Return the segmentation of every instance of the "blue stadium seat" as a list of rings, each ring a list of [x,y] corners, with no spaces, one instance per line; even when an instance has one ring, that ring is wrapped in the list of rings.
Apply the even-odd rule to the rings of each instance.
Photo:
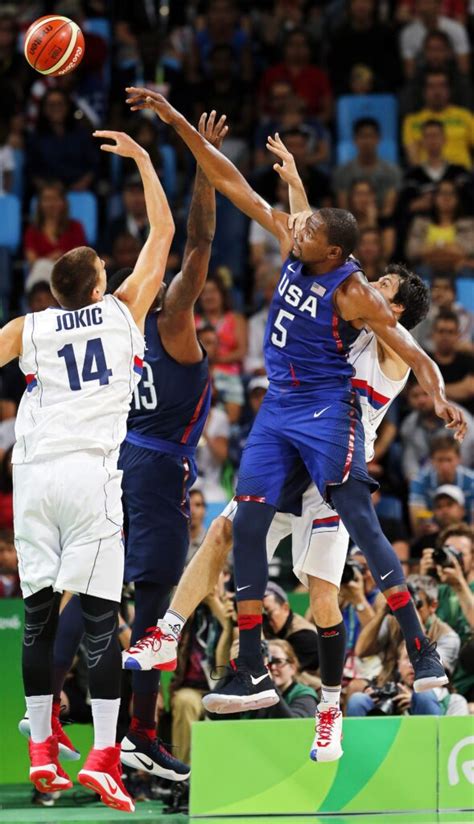
[[[456,279],[457,299],[462,306],[474,313],[474,277],[461,277]]]
[[[344,162],[348,159],[347,154],[348,149],[344,148],[345,160],[341,160],[339,154],[339,145],[352,144],[353,136],[353,125],[356,120],[367,117],[374,118],[380,124],[381,136],[380,157],[397,163],[398,157],[398,108],[395,96],[391,95],[373,94],[375,95],[346,95],[339,98],[336,107],[338,146],[338,163]],[[397,157],[392,157],[395,149]]]
[[[177,188],[177,169],[176,150],[170,145],[162,143],[159,147],[163,163],[162,178],[162,184],[169,201],[173,201]],[[110,160],[110,177],[112,184],[115,189],[121,189],[123,182],[123,170],[122,157],[111,153]]]
[[[12,193],[14,194],[21,200],[23,196],[24,186],[24,167],[25,163],[24,152],[22,149],[14,149],[13,151],[15,163],[15,167],[13,172]]]
[[[0,247],[5,247],[11,253],[15,253],[19,246],[21,238],[21,205],[20,200],[15,194],[5,193],[0,195]]]
[[[109,45],[111,41],[111,22],[106,18],[101,18],[88,18],[84,23],[84,31],[89,32],[103,38]]]
[[[83,192],[68,192],[67,197],[69,204],[70,217],[81,222],[86,235],[87,243],[93,246],[96,245],[98,229],[98,209],[96,195],[88,190]],[[34,216],[37,205],[37,195],[31,199],[30,206],[30,215]]]

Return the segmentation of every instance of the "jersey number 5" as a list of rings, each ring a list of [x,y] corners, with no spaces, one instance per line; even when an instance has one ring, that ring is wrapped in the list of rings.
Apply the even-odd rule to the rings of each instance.
[[[276,346],[280,348],[284,348],[286,344],[288,331],[286,327],[283,324],[283,320],[286,319],[290,322],[295,318],[295,315],[281,308],[273,326],[278,331],[273,331],[271,335],[271,342]]]
[[[100,338],[88,340],[87,342],[82,373],[82,382],[98,380],[100,385],[105,385],[109,384],[109,377],[113,374],[112,369],[108,369],[107,366],[102,342]],[[72,344],[66,344],[62,349],[58,351],[58,357],[65,359],[66,366],[71,390],[76,391],[82,389],[76,358]]]

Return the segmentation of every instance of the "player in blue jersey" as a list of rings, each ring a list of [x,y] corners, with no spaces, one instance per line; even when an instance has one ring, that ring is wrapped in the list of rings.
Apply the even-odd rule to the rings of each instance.
[[[145,89],[128,89],[131,110],[152,109],[182,137],[212,184],[250,217],[278,237],[283,261],[281,277],[270,308],[264,343],[266,369],[271,383],[243,453],[236,497],[239,503],[234,523],[234,559],[240,635],[239,657],[233,664],[233,674],[223,688],[229,712],[278,702],[278,697],[263,662],[260,647],[263,596],[267,582],[266,535],[278,505],[285,481],[300,458],[323,497],[334,505],[355,543],[363,550],[375,578],[402,629],[415,673],[415,689],[422,690],[448,682],[438,655],[425,636],[405,582],[400,562],[381,530],[370,497],[374,485],[367,473],[364,457],[364,440],[357,396],[351,386],[352,370],[347,361],[348,348],[357,330],[366,325],[414,371],[420,383],[434,398],[436,412],[461,439],[465,425],[462,413],[446,400],[442,376],[433,362],[400,326],[381,295],[369,285],[351,256],[357,240],[357,223],[349,211],[326,208],[312,214],[294,237],[288,226],[288,215],[273,209],[254,192],[232,163],[215,151],[162,96]]]

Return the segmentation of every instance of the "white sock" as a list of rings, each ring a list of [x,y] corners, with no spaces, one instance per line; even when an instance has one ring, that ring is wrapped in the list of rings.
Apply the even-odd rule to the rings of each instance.
[[[163,619],[169,626],[173,635],[176,639],[178,641],[183,628],[185,624],[187,619],[178,613],[171,609],[168,609]]]
[[[94,731],[94,749],[104,749],[108,747],[115,747],[116,743],[117,725],[120,703],[120,698],[114,699],[96,699],[92,698],[91,702]]]
[[[52,733],[51,720],[52,710],[53,694],[49,695],[42,695],[28,696],[25,698],[30,723],[31,739],[33,742],[38,743],[45,741]]]
[[[328,687],[322,684],[321,685],[321,699],[322,701],[338,708],[340,707],[341,686],[332,686]]]

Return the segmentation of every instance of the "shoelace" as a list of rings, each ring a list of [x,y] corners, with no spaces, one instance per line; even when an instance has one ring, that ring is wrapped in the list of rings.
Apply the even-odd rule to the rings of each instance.
[[[326,741],[330,739],[336,717],[339,711],[334,707],[322,712],[318,713],[317,730],[318,734],[318,738]]]
[[[414,663],[416,663],[426,656],[432,655],[437,649],[437,641],[431,641],[426,644],[419,649],[414,656]]]
[[[130,650],[137,650],[142,651],[148,648],[154,649],[155,642],[159,641],[161,646],[161,639],[172,642],[176,640],[173,635],[163,633],[160,627],[155,627],[146,628],[146,635],[141,639],[133,644]]]

